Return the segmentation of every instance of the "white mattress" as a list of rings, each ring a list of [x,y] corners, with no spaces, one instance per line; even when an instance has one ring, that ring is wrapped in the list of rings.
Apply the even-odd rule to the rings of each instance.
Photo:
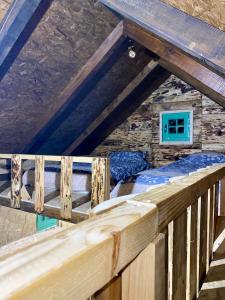
[[[91,191],[91,174],[85,173],[73,173],[72,178],[72,191]],[[60,190],[60,173],[55,172],[45,171],[45,178],[44,182],[45,188],[51,189],[54,190]],[[35,171],[33,170],[28,170],[23,174],[22,181],[25,186],[29,186],[34,187],[35,183]]]

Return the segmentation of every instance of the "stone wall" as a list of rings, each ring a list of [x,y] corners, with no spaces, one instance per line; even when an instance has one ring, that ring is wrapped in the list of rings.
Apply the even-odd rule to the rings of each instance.
[[[179,158],[185,155],[203,150],[211,150],[225,152],[225,109],[220,106],[174,76],[171,76],[169,80],[164,83],[157,91],[152,94],[150,98],[143,103],[134,114],[133,114],[110,135],[105,140],[93,153],[95,155],[107,155],[110,151],[131,150],[140,150],[148,152],[149,160],[153,162],[156,167],[162,165],[166,164]],[[187,110],[192,109],[194,118],[193,137],[193,145],[167,146],[159,144],[160,138],[159,126],[160,122],[159,115],[160,111],[171,110]]]

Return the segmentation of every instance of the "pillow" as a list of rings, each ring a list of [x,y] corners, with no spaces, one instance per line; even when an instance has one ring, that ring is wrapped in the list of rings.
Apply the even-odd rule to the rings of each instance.
[[[136,174],[148,168],[150,168],[150,164],[146,161],[146,153],[144,153],[140,151],[121,151],[119,152],[113,152],[109,155],[110,161],[110,167],[112,179],[116,182],[121,181],[119,180],[124,180],[132,175]]]

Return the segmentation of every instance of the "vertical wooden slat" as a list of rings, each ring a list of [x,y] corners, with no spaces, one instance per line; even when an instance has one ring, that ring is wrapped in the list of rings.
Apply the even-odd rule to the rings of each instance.
[[[11,164],[11,207],[16,208],[20,208],[21,196],[22,178],[22,164],[21,157],[22,156],[14,154],[16,155],[12,155]]]
[[[195,203],[188,208],[187,223],[187,294],[186,299],[191,300],[196,298],[197,292],[197,236],[198,214],[198,202],[196,201]]]
[[[214,216],[215,198],[215,186],[214,186],[209,189],[208,200],[208,204],[207,223],[207,249],[208,247],[207,256],[207,271],[208,271],[211,259],[212,259],[213,242],[214,230]]]
[[[173,279],[173,237],[174,227],[174,223],[173,221],[169,223],[168,228],[168,279],[167,277],[168,284],[168,288],[167,286],[168,292],[168,300],[172,300],[173,292],[173,283],[172,285]]]
[[[200,204],[201,202],[200,209],[199,232],[199,288],[200,288],[202,284],[206,274],[207,266],[207,218],[208,198],[208,191],[201,197]]]
[[[181,216],[174,220],[173,229],[173,248],[172,253],[173,251],[172,258],[173,259],[172,266],[172,299],[175,300],[185,299],[186,295],[186,286],[187,264],[187,212],[185,211]]]
[[[92,168],[92,185],[91,202],[91,206],[94,207],[100,203],[104,202],[104,201],[109,199],[110,195],[110,170],[109,159],[105,158],[95,158],[93,159]]]
[[[60,192],[60,199],[61,213],[61,217],[64,219],[70,220],[71,219],[72,211],[72,174],[73,162],[73,158],[68,156],[63,156],[61,159],[61,171]]]
[[[165,250],[166,246],[164,234],[159,234],[157,238],[131,263],[124,271],[122,274],[122,299],[125,300],[164,300],[166,292],[165,291],[166,276],[165,271],[166,260],[165,259]]]
[[[219,182],[221,183],[220,198],[219,213],[220,216],[225,216],[225,178],[224,178]]]
[[[101,300],[120,300],[122,299],[121,280],[121,276],[119,276],[115,278],[102,289],[93,297],[90,299]]]
[[[45,166],[44,156],[36,156],[35,163],[35,210],[38,214],[39,213],[43,212],[44,208],[44,164]]]

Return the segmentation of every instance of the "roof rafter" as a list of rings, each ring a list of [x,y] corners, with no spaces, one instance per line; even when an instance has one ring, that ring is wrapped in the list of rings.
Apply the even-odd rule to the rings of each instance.
[[[150,64],[151,67],[148,74],[143,76],[146,71],[146,68],[141,76],[141,74],[137,75],[143,80],[139,80],[138,84],[136,84],[135,80],[117,97],[108,108],[107,114],[105,110],[100,116],[101,120],[96,120],[87,130],[87,135],[84,140],[81,136],[80,139],[76,144],[76,139],[73,144],[73,145],[77,147],[72,148],[72,146],[67,150],[67,154],[77,155],[81,152],[83,156],[84,155],[90,154],[95,148],[97,146],[115,129],[141,105],[153,92],[159,88],[159,86],[167,80],[171,74],[171,73],[166,70],[159,65],[158,62],[153,61]],[[92,130],[89,129],[93,126]],[[122,96],[127,95],[124,97]]]
[[[53,0],[16,0],[12,2],[12,3],[6,15],[0,24],[0,80],[2,79],[10,67],[24,45],[39,22],[50,5]]]
[[[72,77],[69,83],[61,93],[55,103],[43,117],[38,124],[36,132],[31,134],[28,138],[25,149],[23,149],[23,153],[34,153],[38,147],[45,142],[49,135],[53,133],[59,126],[64,118],[70,114],[71,110],[75,108],[80,102],[96,85],[101,78],[99,75],[100,70],[107,64],[110,66],[119,58],[121,53],[127,48],[123,46],[126,38],[123,34],[124,30],[123,25],[123,21],[121,21],[112,32],[100,46],[94,54],[74,77]],[[110,58],[112,58],[112,62],[108,63]],[[75,98],[79,98],[79,101],[75,101]]]
[[[102,112],[85,130],[79,137],[75,139],[75,140],[64,152],[65,155],[68,155],[75,151],[85,140],[85,139],[93,133],[102,123],[103,122],[113,113],[113,111],[117,109],[121,104],[142,82],[158,65],[158,61],[151,60],[149,64],[137,75],[121,93],[117,96],[115,100],[110,103]]]
[[[193,58],[199,61],[203,65],[224,76],[225,76],[225,33],[222,31],[167,4],[166,4],[159,0],[131,0],[99,0],[109,8],[120,14],[125,18],[140,26],[148,32],[153,34],[158,38],[169,43]]]
[[[225,108],[225,79],[199,63],[197,61],[186,55],[181,51],[167,42],[161,40],[157,38],[152,34],[143,29],[139,26],[129,21],[124,23],[125,31],[127,35],[135,40],[160,57],[159,64],[194,87],[201,92]]]

